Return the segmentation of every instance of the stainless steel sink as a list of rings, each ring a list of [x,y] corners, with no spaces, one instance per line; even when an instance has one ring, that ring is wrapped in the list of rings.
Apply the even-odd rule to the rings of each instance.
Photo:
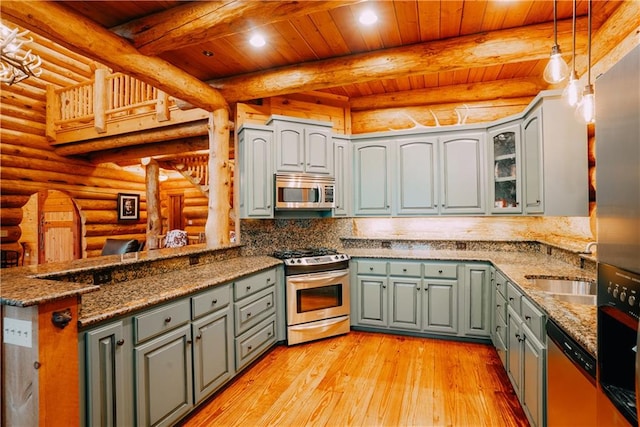
[[[592,305],[596,305],[596,300],[597,288],[595,283],[587,280],[572,280],[552,278],[527,277],[534,286],[560,300],[576,304]]]

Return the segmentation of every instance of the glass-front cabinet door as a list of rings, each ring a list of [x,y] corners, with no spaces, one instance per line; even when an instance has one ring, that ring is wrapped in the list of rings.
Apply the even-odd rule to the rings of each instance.
[[[490,168],[490,174],[492,183],[490,186],[491,213],[522,213],[521,198],[521,166],[520,154],[521,148],[519,124],[513,123],[489,129],[489,153],[491,161]]]

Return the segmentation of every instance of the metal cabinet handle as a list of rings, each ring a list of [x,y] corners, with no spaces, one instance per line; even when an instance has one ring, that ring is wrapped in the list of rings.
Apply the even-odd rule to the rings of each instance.
[[[172,319],[171,316],[169,316],[164,319],[165,323],[170,323]]]
[[[271,306],[271,302],[270,301],[266,303],[266,306],[269,307]]]
[[[443,273],[443,270],[438,270],[438,273],[441,274]]]
[[[251,316],[251,312],[247,312],[246,316],[247,314],[247,317],[249,317]]]
[[[374,268],[373,267],[369,267],[369,270],[372,271],[373,271]]]
[[[514,298],[513,297],[509,297],[509,301],[514,301]]]
[[[246,286],[246,290],[248,291],[251,290],[251,286]]]
[[[407,272],[407,269],[405,268],[403,268],[403,272]]]
[[[118,339],[120,340],[116,341],[116,343],[118,346],[122,346],[124,343],[125,342],[124,339]]]
[[[525,320],[531,320],[531,316],[525,316]]]
[[[200,340],[202,337],[200,334],[196,336],[196,340]]]
[[[217,299],[213,299],[212,301],[212,305],[213,305],[217,304],[218,300]]]
[[[248,346],[247,348],[249,351],[252,350],[252,346]]]

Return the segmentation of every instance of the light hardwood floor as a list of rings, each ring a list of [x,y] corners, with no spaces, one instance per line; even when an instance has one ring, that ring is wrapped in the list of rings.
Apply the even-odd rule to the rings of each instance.
[[[203,405],[200,410],[182,423],[184,427],[221,426],[527,426],[527,420],[493,348],[488,345],[353,331],[346,335],[290,347],[278,346]]]

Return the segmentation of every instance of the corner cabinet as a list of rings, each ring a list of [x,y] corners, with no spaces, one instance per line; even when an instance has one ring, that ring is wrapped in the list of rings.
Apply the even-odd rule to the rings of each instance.
[[[588,216],[588,172],[587,149],[587,127],[575,119],[571,108],[564,104],[560,96],[542,97],[531,111],[527,113],[522,122],[522,128],[524,160],[524,176],[525,214],[543,214],[549,216]]]
[[[490,211],[494,213],[522,213],[522,207],[521,200],[522,196],[521,157],[521,139],[520,134],[521,128],[520,121],[488,129],[488,152],[490,160],[489,165],[490,182],[489,189]]]
[[[266,126],[243,126],[238,133],[238,144],[239,156],[240,214],[241,218],[273,218],[274,178],[272,162],[273,142],[273,130]]]
[[[332,123],[299,119],[283,116],[273,115],[267,123],[268,126],[273,126],[275,133],[275,148],[276,172],[281,173],[303,173],[325,175],[333,175],[333,156]]]

